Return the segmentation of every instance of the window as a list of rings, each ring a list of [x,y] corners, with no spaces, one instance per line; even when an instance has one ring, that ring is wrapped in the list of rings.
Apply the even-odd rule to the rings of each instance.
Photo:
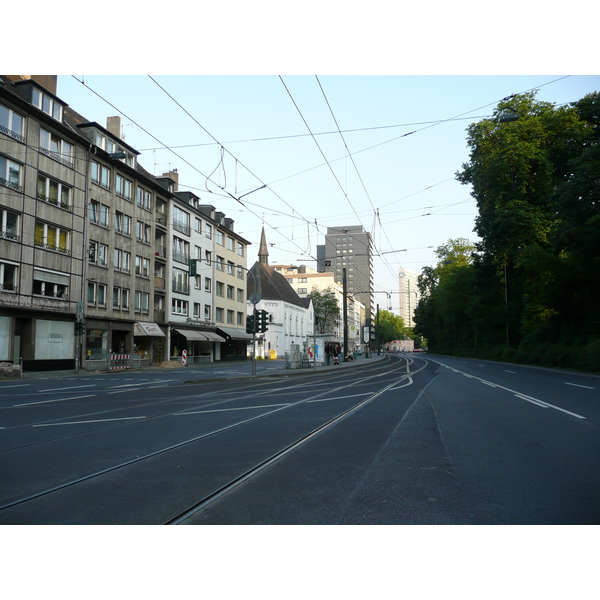
[[[34,278],[32,291],[34,296],[39,296],[63,299],[67,300],[67,286],[56,283],[46,281],[42,281]]]
[[[151,193],[138,186],[137,191],[137,205],[147,210],[150,210],[151,204]]]
[[[193,314],[194,318],[200,318],[201,304],[195,302],[193,306]]]
[[[107,258],[108,252],[108,247],[104,244],[99,243],[95,241],[90,240],[89,245],[89,250],[88,259],[90,263],[105,267],[108,266]]]
[[[140,256],[136,256],[135,263],[135,274],[142,277],[147,278],[149,277],[149,259]]]
[[[92,162],[92,181],[97,184],[106,189],[110,189],[110,172],[108,168],[95,162]]]
[[[68,166],[72,166],[73,154],[73,146],[69,143],[59,137],[55,134],[40,127],[40,149],[43,153],[60,162]]]
[[[242,267],[238,267],[237,270],[237,276],[239,279],[243,279],[244,277],[244,270]]]
[[[149,293],[139,291],[135,291],[134,296],[134,310],[138,312],[149,313]]]
[[[117,174],[115,178],[115,182],[116,192],[117,195],[123,197],[127,200],[131,201],[132,197],[132,182],[126,179],[122,175]]]
[[[130,296],[130,290],[126,288],[123,288],[121,292],[121,308],[124,310],[129,310]]]
[[[218,230],[217,231],[217,244],[219,244],[219,246],[223,246],[223,232]]]
[[[229,285],[227,287],[227,298],[231,300],[233,300],[234,296],[234,287]]]
[[[188,301],[172,298],[172,314],[183,315],[188,315]]]
[[[183,263],[187,264],[189,259],[189,243],[182,239],[174,236],[173,241],[173,260]]]
[[[237,245],[237,254],[242,257],[244,256],[244,246],[242,243],[238,242]]]
[[[4,186],[19,192],[22,192],[21,181],[22,166],[19,164],[3,156],[0,156],[0,185]]]
[[[212,252],[207,250],[205,250],[205,258],[206,264],[208,264],[210,265],[212,261]]]
[[[113,308],[118,309],[122,308],[121,307],[121,287],[113,287]]]
[[[151,227],[142,222],[138,221],[136,223],[136,239],[141,242],[146,244],[150,244]]]
[[[244,313],[240,312],[237,312],[237,325],[244,325]]]
[[[203,232],[202,231],[202,221],[198,218],[196,216],[195,221],[195,231],[199,233]]]
[[[176,206],[173,206],[173,228],[176,230],[189,236],[190,234],[190,214]]]
[[[128,273],[130,272],[130,253],[121,250],[115,247],[113,257],[113,265],[114,269],[120,271]]]
[[[215,312],[216,312],[215,318],[216,316],[216,322],[220,322],[221,323],[223,322],[224,314],[224,309],[222,308],[217,307]]]
[[[193,278],[194,280],[194,288],[200,290],[201,288],[201,276],[198,275]]]
[[[172,275],[172,291],[187,294],[189,294],[189,271],[175,268],[174,267]]]
[[[91,306],[106,307],[106,285],[100,283],[88,281],[87,288],[87,304]]]
[[[224,296],[224,284],[221,282],[217,281],[216,286],[216,295],[222,297]]]
[[[205,229],[205,234],[206,238],[211,239],[212,239],[212,226],[208,224],[206,224]]]
[[[205,305],[204,310],[204,319],[207,320],[211,320],[212,316],[211,317],[212,312],[211,305]]]
[[[234,242],[233,238],[229,237],[227,239],[227,249],[233,252],[234,250]]]
[[[35,246],[52,251],[64,253],[69,253],[69,232],[66,230],[59,227],[38,221],[36,221],[35,228]]]
[[[0,132],[4,133],[22,142],[25,142],[24,133],[24,118],[6,106],[0,104]]]
[[[298,279],[298,283],[307,283],[307,279],[305,276],[304,278],[300,278]]]
[[[70,187],[42,174],[38,174],[37,191],[37,195],[38,199],[55,205],[59,205],[63,208],[68,209],[71,204],[71,189]]]
[[[233,262],[229,261],[228,260],[227,267],[227,274],[229,275],[233,275],[234,273],[234,268],[235,266]]]
[[[19,241],[19,214],[2,208],[0,208],[0,238],[15,241]]]
[[[108,229],[108,219],[109,207],[98,202],[92,199],[89,206],[89,216],[90,222],[101,226]]]
[[[0,262],[0,291],[9,292],[17,292],[18,272],[18,266],[7,262]]]
[[[227,310],[227,324],[233,324],[234,322],[234,314],[235,314],[233,310]]]
[[[216,267],[219,271],[223,271],[223,258],[219,256],[217,256],[216,259]]]
[[[131,217],[120,212],[118,210],[115,214],[114,226],[116,232],[127,236],[131,236]]]
[[[205,277],[204,284],[204,286],[205,292],[209,292],[210,293],[212,289],[212,282],[211,278]]]
[[[307,288],[298,288],[298,292],[296,292],[300,295],[301,294],[307,294]]]
[[[239,288],[237,288],[237,301],[240,302],[244,302],[244,290]]]
[[[58,121],[62,121],[62,105],[49,95],[33,87],[32,104],[51,116]]]

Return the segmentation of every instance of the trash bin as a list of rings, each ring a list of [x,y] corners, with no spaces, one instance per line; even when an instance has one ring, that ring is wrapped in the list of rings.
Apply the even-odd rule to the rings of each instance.
[[[274,350],[269,350],[269,358],[272,360],[276,359],[277,357],[276,351]]]

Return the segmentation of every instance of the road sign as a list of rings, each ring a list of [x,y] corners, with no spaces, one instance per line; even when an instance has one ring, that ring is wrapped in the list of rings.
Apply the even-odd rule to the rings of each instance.
[[[187,350],[183,349],[182,354],[181,362],[183,366],[186,366],[187,360]]]

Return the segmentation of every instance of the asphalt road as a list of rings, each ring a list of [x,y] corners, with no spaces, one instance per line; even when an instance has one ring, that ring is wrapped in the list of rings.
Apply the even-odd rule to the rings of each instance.
[[[410,355],[314,372],[274,372],[265,377],[231,376],[232,371],[209,377],[206,370],[194,377],[166,372],[22,380],[1,383],[0,409],[0,523],[155,524],[173,522],[188,524],[596,524],[600,522],[600,429],[600,377],[429,355]]]

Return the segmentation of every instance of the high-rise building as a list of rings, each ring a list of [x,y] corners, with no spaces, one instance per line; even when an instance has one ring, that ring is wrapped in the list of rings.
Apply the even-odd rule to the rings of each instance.
[[[346,226],[344,227],[329,227],[325,236],[325,251],[322,250],[323,246],[317,247],[318,267],[319,271],[330,271],[334,273],[335,281],[342,286],[343,279],[343,270],[346,269],[346,282],[348,295],[356,297],[365,307],[367,318],[374,319],[374,303],[373,296],[374,282],[373,259],[373,247],[371,235],[361,226]]]
[[[420,274],[414,271],[401,267],[399,270],[399,297],[400,315],[404,321],[406,327],[415,327],[414,312],[418,305],[420,296],[417,284],[417,279]]]

